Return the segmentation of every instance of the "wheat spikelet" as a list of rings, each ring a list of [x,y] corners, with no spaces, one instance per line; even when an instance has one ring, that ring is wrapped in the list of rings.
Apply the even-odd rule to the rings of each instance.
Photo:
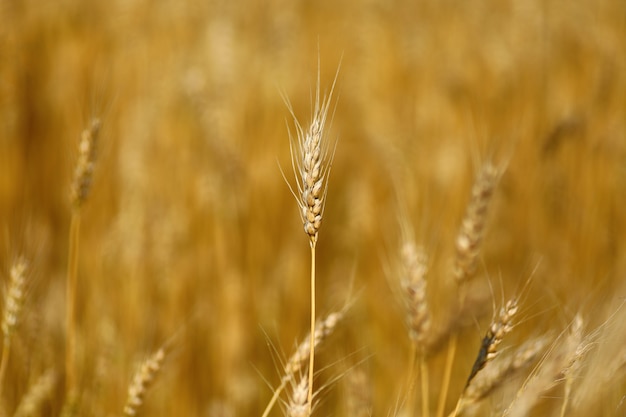
[[[133,377],[132,381],[128,389],[128,397],[123,411],[125,416],[136,416],[143,403],[143,399],[148,389],[151,385],[161,368],[165,357],[165,352],[164,348],[160,348],[150,357],[143,362]]]
[[[33,384],[22,398],[14,414],[14,417],[32,417],[41,415],[41,409],[45,401],[53,396],[53,392],[57,382],[57,374],[53,369],[49,369],[37,379],[37,381]]]
[[[88,197],[90,191],[97,152],[97,145],[101,124],[100,119],[94,118],[88,127],[82,133],[79,145],[79,154],[74,173],[70,194],[70,198],[73,206],[77,208],[81,207]]]
[[[454,269],[454,276],[458,284],[464,283],[474,272],[476,265],[476,259],[479,252],[485,226],[489,205],[498,179],[499,173],[495,166],[490,163],[486,163],[482,168],[472,188],[471,197],[466,210],[456,241],[456,255]]]

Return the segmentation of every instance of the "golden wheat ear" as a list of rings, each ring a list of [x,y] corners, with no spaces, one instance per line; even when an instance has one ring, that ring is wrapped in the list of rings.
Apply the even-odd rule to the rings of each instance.
[[[329,120],[329,110],[339,71],[338,69],[329,93],[321,98],[320,66],[318,62],[317,82],[311,122],[308,128],[304,129],[298,120],[288,100],[285,100],[293,119],[296,133],[295,139],[289,130],[291,161],[296,181],[295,190],[287,180],[289,187],[297,202],[304,230],[309,239],[311,255],[310,291],[311,297],[310,341],[308,394],[309,414],[312,409],[315,337],[316,310],[316,246],[324,212],[328,187],[328,183],[334,152],[330,153],[329,141],[327,137],[327,124]]]
[[[137,415],[143,404],[145,395],[159,373],[161,369],[166,356],[165,348],[162,347],[149,357],[143,361],[135,373],[128,388],[128,395],[126,403],[123,410],[125,416],[131,417]]]
[[[310,332],[301,343],[297,345],[295,352],[288,359],[284,367],[284,374],[281,378],[280,384],[274,391],[273,396],[263,412],[262,417],[267,417],[280,395],[287,385],[293,381],[297,375],[302,374],[305,367],[305,362],[309,358],[311,338]],[[316,349],[332,334],[339,323],[345,315],[346,308],[332,313],[322,320],[318,320],[315,327],[313,342]]]
[[[26,291],[26,276],[28,268],[28,262],[23,258],[18,258],[14,263],[10,271],[10,281],[6,295],[1,327],[2,327],[3,340],[2,357],[0,361],[0,394],[2,391],[4,378],[9,360],[12,336],[21,318]]]

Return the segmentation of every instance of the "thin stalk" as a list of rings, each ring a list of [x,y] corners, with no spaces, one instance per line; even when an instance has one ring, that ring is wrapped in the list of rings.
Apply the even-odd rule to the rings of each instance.
[[[309,415],[311,415],[312,410],[313,390],[314,361],[315,339],[315,327],[316,319],[315,317],[316,313],[315,309],[316,301],[315,295],[316,291],[316,286],[315,281],[316,277],[315,264],[315,252],[316,242],[313,240],[310,241],[311,255],[311,319],[310,342],[309,374],[308,393],[308,399],[307,397]]]
[[[10,340],[6,339],[3,348],[2,354],[2,358],[0,364],[0,393],[2,393],[4,378],[8,362],[10,351]]]
[[[69,393],[75,388],[75,365],[76,343],[76,308],[75,303],[77,280],[77,274],[79,250],[80,222],[81,211],[79,207],[75,207],[72,211],[69,235],[68,264],[66,294],[66,304],[67,308],[66,313],[66,392]]]
[[[409,372],[407,384],[408,388],[407,408],[408,414],[413,414],[414,406],[414,393],[413,393],[415,385],[415,364],[417,351],[417,347],[415,343],[411,343],[409,362]]]
[[[280,394],[285,387],[288,380],[287,378],[283,378],[281,381],[280,385],[278,387],[274,392],[273,396],[266,407],[262,415],[262,417],[267,417],[269,414],[274,405],[278,399]]]
[[[437,411],[437,417],[443,417],[450,381],[452,368],[455,356],[458,338],[457,333],[453,333],[450,340],[448,345],[448,349],[444,371],[444,377],[442,381],[441,392],[439,397],[439,401]]]
[[[425,358],[423,354],[420,354],[420,364],[421,384],[422,406],[422,417],[429,417],[429,411],[430,406],[429,401],[429,381],[428,366]]]

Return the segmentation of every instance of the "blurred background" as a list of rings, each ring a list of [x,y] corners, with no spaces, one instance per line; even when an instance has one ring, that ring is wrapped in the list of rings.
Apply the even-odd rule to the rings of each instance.
[[[309,123],[318,69],[323,91],[328,91],[338,71],[329,140],[337,142],[324,219],[318,243],[318,311],[321,316],[351,304],[346,318],[320,352],[321,415],[347,415],[345,375],[357,369],[364,375],[373,415],[392,415],[403,397],[409,345],[402,309],[391,288],[395,277],[385,274],[398,255],[404,224],[430,255],[429,300],[435,312],[445,312],[456,295],[449,292],[455,240],[477,171],[489,160],[504,169],[491,208],[477,273],[470,288],[481,303],[461,337],[449,398],[451,407],[461,391],[495,306],[516,294],[523,294],[522,323],[511,336],[514,341],[566,326],[579,311],[591,328],[603,322],[624,294],[622,282],[626,265],[626,3],[619,0],[467,1],[445,0],[287,1],[60,0],[54,2],[1,0],[0,11],[0,265],[4,284],[14,258],[22,254],[32,262],[24,317],[15,336],[2,399],[9,416],[27,390],[47,368],[60,373],[54,395],[44,403],[43,415],[57,415],[63,404],[64,314],[70,211],[69,190],[81,132],[95,116],[103,122],[92,192],[82,212],[78,296],[81,414],[97,416],[120,415],[136,364],[165,343],[173,346],[142,410],[147,415],[260,416],[281,376],[281,364],[309,329],[309,250],[296,205],[278,166],[290,176],[287,96],[303,126]],[[437,398],[443,352],[432,360],[432,403]]]

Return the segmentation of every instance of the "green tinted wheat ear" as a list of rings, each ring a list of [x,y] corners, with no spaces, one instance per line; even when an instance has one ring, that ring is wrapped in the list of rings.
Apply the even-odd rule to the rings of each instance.
[[[311,254],[311,315],[310,326],[311,330],[309,362],[308,401],[310,414],[312,405],[314,364],[315,316],[315,251],[324,211],[326,199],[328,182],[334,153],[329,153],[329,142],[326,129],[331,101],[337,77],[336,76],[329,94],[322,99],[320,95],[320,69],[318,66],[317,83],[313,108],[312,120],[308,128],[304,129],[297,119],[288,101],[287,104],[293,118],[296,132],[296,139],[290,134],[291,163],[296,177],[297,194],[290,184],[290,189],[296,198],[299,208],[304,230],[309,239]]]
[[[2,356],[0,363],[0,392],[2,392],[2,387],[10,352],[12,334],[16,327],[20,319],[25,296],[27,263],[24,259],[20,258],[12,265],[10,273],[10,280],[8,290],[6,294],[2,322],[3,343]]]

